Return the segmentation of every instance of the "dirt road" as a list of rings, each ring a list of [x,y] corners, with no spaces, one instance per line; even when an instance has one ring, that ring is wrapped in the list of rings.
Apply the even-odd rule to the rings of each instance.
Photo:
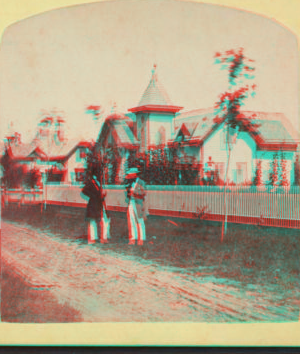
[[[154,262],[120,254],[107,249],[102,244],[87,245],[85,240],[67,240],[49,232],[42,232],[28,226],[25,227],[13,222],[2,222],[2,258],[4,267],[22,279],[28,287],[45,297],[45,293],[53,300],[49,306],[39,305],[43,312],[44,321],[55,321],[52,316],[45,316],[45,310],[57,314],[57,323],[62,321],[54,307],[69,310],[70,316],[63,317],[63,321],[78,321],[93,322],[116,321],[186,321],[209,322],[290,321],[294,319],[297,309],[288,302],[280,304],[275,293],[262,292],[257,285],[253,289],[226,284],[226,279],[218,279],[208,275],[202,276],[200,268],[197,275],[188,274],[180,268],[160,266]],[[2,306],[10,309],[8,317],[2,310],[2,321],[16,321],[22,317],[22,313],[14,315],[8,294],[14,285],[6,282],[2,281]],[[35,305],[36,299],[32,299],[31,307]],[[32,322],[41,322],[32,317]]]

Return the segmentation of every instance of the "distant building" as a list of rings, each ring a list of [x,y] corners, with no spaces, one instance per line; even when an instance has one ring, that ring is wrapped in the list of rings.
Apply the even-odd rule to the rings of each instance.
[[[47,182],[72,183],[79,183],[83,180],[87,159],[87,154],[92,144],[92,141],[72,140],[65,139],[63,131],[63,120],[60,118],[46,117],[40,122],[34,139],[29,143],[21,143],[19,134],[10,136],[6,139],[6,143],[9,155],[18,165],[23,166],[23,170],[25,174],[36,167],[41,173],[43,183]],[[3,154],[5,150],[4,144],[1,148]]]

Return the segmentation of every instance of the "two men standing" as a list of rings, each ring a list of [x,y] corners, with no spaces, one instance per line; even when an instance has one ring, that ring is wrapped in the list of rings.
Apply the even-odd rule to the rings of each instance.
[[[146,239],[146,235],[144,219],[146,219],[148,213],[145,201],[145,183],[141,178],[140,171],[136,168],[131,168],[128,172],[125,179],[126,185],[126,201],[128,204],[127,216],[129,237],[129,244],[132,245],[137,241],[137,245],[143,245],[143,243]],[[110,236],[110,220],[107,214],[105,200],[106,193],[103,190],[102,186],[97,177],[97,173],[92,173],[90,178],[88,178],[82,191],[83,194],[89,198],[86,211],[86,219],[88,223],[88,243],[93,244],[98,238],[99,233],[98,228],[101,228],[100,235],[100,243],[107,243]]]

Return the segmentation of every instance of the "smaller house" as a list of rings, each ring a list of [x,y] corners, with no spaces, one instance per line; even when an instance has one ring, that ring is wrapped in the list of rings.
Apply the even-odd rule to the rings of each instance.
[[[40,170],[43,184],[46,181],[52,183],[80,183],[83,179],[87,161],[87,154],[92,145],[92,141],[83,141],[79,139],[67,140],[64,136],[64,128],[63,130],[64,121],[59,115],[55,114],[51,116],[46,114],[44,118],[39,122],[34,139],[29,143],[21,143],[20,137],[17,133],[7,138],[7,144],[10,156],[23,170],[23,175],[35,169]]]
[[[87,166],[87,157],[92,145],[92,141],[71,140],[60,149],[52,153],[50,159],[51,162],[56,164],[56,168],[59,174],[60,166],[61,168],[63,176],[61,182],[68,183],[80,183],[84,181],[85,175],[85,170]]]
[[[44,154],[43,158],[36,159],[36,165],[42,173],[44,182],[47,178],[48,183],[79,183],[83,181],[87,162],[87,157],[89,150],[92,146],[92,142],[84,141],[77,139],[73,139],[57,146],[53,146],[50,152]]]
[[[65,140],[59,144],[45,144],[45,142],[35,139],[30,143],[21,143],[10,139],[8,144],[9,148],[8,151],[10,156],[17,165],[22,167],[22,172],[24,176],[32,170],[37,169],[41,174],[43,184],[47,180],[48,183],[79,183],[83,181],[87,162],[87,155],[92,145],[92,141],[83,141],[78,139],[70,140],[71,141]]]

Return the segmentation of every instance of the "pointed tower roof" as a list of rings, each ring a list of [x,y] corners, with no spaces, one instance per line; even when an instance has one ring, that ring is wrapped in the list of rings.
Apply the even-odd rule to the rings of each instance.
[[[152,76],[148,85],[139,102],[137,107],[128,110],[131,112],[150,111],[155,111],[172,112],[174,113],[179,111],[184,107],[174,106],[172,103],[167,93],[162,85],[158,80],[156,70],[156,65],[155,63],[152,72]]]

